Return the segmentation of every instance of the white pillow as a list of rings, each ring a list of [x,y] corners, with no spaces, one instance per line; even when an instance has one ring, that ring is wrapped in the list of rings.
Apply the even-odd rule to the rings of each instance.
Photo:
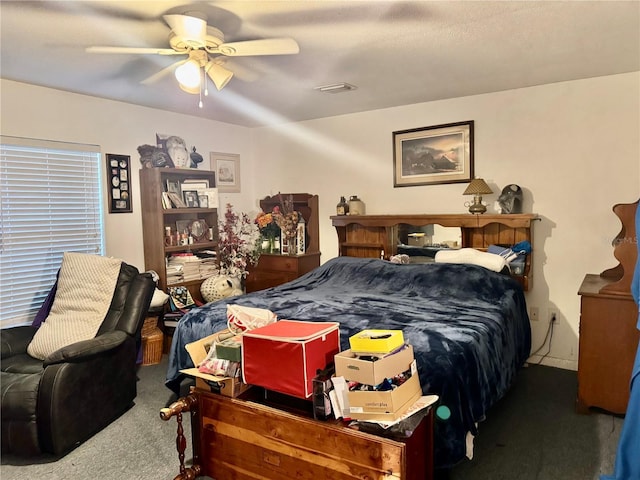
[[[153,295],[149,308],[157,308],[161,307],[166,303],[170,296],[163,291],[157,288],[156,288]]]
[[[54,351],[76,342],[94,338],[105,317],[111,303],[121,266],[122,260],[74,252],[65,252],[59,274],[57,291],[49,315],[37,331],[27,349],[28,355],[43,360]]]
[[[496,254],[484,252],[471,248],[460,248],[462,249],[442,250],[438,251],[435,256],[435,263],[458,263],[478,265],[496,272],[501,272],[507,264],[504,258]]]

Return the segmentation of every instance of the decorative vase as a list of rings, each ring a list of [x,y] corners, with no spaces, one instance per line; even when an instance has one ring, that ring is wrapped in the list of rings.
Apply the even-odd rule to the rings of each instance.
[[[273,235],[269,235],[271,236],[266,236],[262,238],[260,245],[260,249],[262,253],[271,254],[280,254],[280,239]]]
[[[297,250],[296,241],[297,235],[295,232],[294,235],[290,236],[287,237],[287,242],[288,246],[287,250],[287,254],[291,256],[296,256],[297,254]]]
[[[270,238],[270,252],[268,253],[275,254],[279,254],[280,252],[280,240],[278,237],[274,236]]]

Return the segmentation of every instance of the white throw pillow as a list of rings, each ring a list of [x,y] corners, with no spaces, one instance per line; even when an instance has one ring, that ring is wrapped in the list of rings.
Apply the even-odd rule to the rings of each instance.
[[[471,248],[460,248],[462,249],[442,250],[438,251],[435,256],[435,263],[461,263],[478,265],[496,272],[501,272],[502,270],[507,264],[504,258],[496,254],[484,252]]]
[[[43,360],[54,351],[76,342],[94,338],[105,317],[112,300],[122,260],[74,252],[65,252],[60,270],[56,295],[49,315],[39,328],[27,349],[28,355]]]

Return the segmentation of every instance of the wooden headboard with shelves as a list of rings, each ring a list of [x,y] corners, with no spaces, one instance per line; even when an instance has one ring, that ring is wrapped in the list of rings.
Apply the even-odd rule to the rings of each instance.
[[[532,229],[532,222],[540,218],[535,214],[504,214],[500,215],[450,214],[406,214],[402,215],[360,215],[331,216],[332,224],[337,230],[340,256],[346,256],[372,258],[389,258],[398,252],[399,225],[423,226],[430,225],[440,225],[444,227],[459,227],[461,232],[461,247],[469,247],[484,251],[492,244],[509,246],[526,240],[533,244]],[[525,291],[530,289],[532,256],[533,252],[527,256],[523,275],[514,276],[522,285]]]

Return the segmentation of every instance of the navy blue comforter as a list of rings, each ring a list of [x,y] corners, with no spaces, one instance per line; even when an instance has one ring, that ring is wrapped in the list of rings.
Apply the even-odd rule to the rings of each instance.
[[[441,404],[451,408],[450,420],[436,422],[435,439],[435,461],[438,468],[452,466],[464,457],[466,432],[476,433],[475,424],[483,419],[488,409],[505,394],[530,352],[530,329],[523,292],[520,286],[508,276],[496,273],[479,266],[450,264],[396,264],[381,260],[343,257],[333,259],[299,279],[277,287],[215,302],[193,310],[183,317],[175,332],[171,349],[166,385],[177,392],[181,378],[179,370],[193,366],[184,346],[226,327],[226,303],[270,309],[282,319],[329,321],[340,321],[341,348],[349,349],[348,337],[364,329],[402,329],[407,342],[413,346],[424,394],[439,394]]]

